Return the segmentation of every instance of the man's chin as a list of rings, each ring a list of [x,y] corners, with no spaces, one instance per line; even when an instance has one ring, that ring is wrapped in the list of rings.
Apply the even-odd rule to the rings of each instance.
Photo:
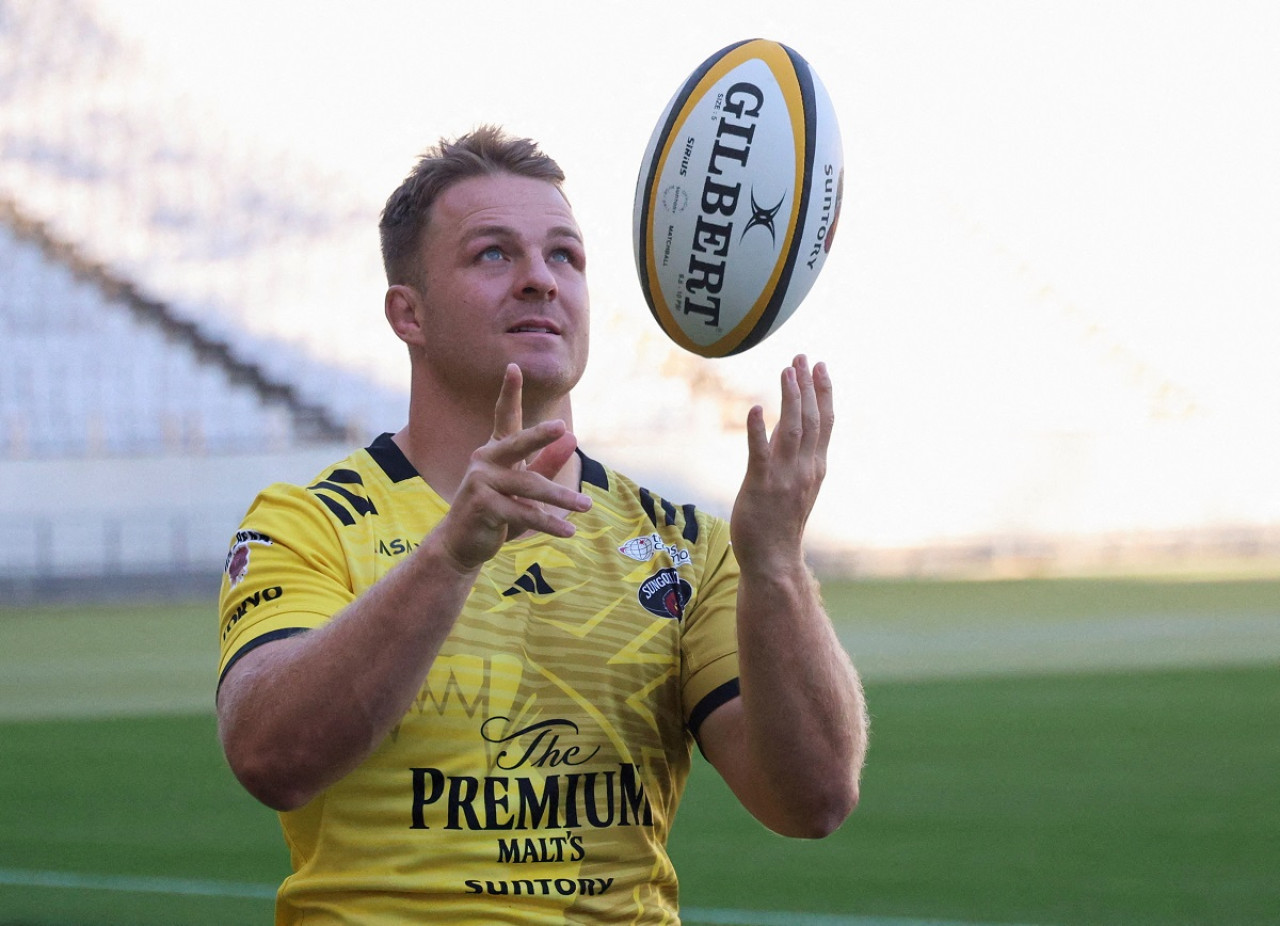
[[[521,368],[524,391],[527,399],[535,396],[544,401],[565,396],[577,385],[583,374],[582,366],[554,360],[548,357],[518,357],[513,359]]]

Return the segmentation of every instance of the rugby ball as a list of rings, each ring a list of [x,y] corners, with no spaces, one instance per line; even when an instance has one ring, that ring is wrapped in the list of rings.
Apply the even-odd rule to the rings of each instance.
[[[678,345],[703,357],[722,357],[745,351],[773,333],[791,316],[812,287],[829,253],[840,210],[843,182],[843,156],[837,120],[827,92],[809,64],[795,50],[776,42],[755,38],[731,45],[712,55],[691,74],[665,108],[650,139],[638,174],[633,214],[633,245],[641,287],[651,312],[665,333]]]

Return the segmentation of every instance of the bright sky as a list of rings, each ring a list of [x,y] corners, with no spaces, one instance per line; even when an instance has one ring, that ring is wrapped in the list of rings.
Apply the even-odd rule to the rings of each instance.
[[[668,354],[642,301],[631,258],[631,203],[639,158],[659,112],[690,70],[722,45],[756,36],[784,41],[811,61],[834,99],[844,139],[847,179],[840,233],[818,285],[783,331],[744,356],[721,361],[676,360],[690,371],[706,370],[746,402],[773,398],[777,371],[799,350],[829,361],[837,382],[839,419],[829,482],[813,523],[816,536],[883,544],[1024,530],[1066,532],[1280,522],[1280,374],[1280,5],[1269,2],[1044,0],[841,3],[815,16],[790,3],[689,2],[674,8],[608,0],[570,0],[548,5],[496,0],[468,7],[390,0],[292,3],[239,0],[100,0],[98,6],[172,78],[173,91],[213,106],[236,132],[309,157],[378,207],[425,144],[490,120],[536,138],[565,167],[578,218],[588,232],[597,334],[588,392],[646,389],[626,363]],[[678,468],[700,491],[731,499],[742,451],[740,434],[722,435],[676,394],[661,429],[637,428],[647,446],[616,449],[630,470]],[[579,403],[579,432],[617,425]]]

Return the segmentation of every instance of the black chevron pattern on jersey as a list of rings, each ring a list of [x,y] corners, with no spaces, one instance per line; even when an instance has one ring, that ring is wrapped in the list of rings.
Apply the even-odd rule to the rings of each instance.
[[[378,515],[377,510],[372,501],[364,494],[358,494],[345,487],[358,485],[363,492],[363,482],[359,473],[349,469],[336,469],[323,480],[307,488],[334,514],[343,525],[351,526],[356,523],[355,516]],[[339,499],[344,500],[350,507],[346,507]]]
[[[692,504],[683,504],[679,509],[669,501],[655,497],[648,489],[640,488],[640,499],[642,508],[655,527],[676,525],[682,517],[683,521],[681,536],[692,544],[697,542],[699,530],[696,515],[696,507]],[[662,521],[660,525],[658,510],[660,506]]]

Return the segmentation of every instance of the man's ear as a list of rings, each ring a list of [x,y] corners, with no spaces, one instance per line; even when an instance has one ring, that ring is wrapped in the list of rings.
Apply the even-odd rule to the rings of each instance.
[[[419,314],[421,301],[418,291],[409,285],[397,284],[389,287],[384,298],[384,314],[393,331],[401,340],[410,345],[419,345],[423,343],[423,334],[422,321]]]

